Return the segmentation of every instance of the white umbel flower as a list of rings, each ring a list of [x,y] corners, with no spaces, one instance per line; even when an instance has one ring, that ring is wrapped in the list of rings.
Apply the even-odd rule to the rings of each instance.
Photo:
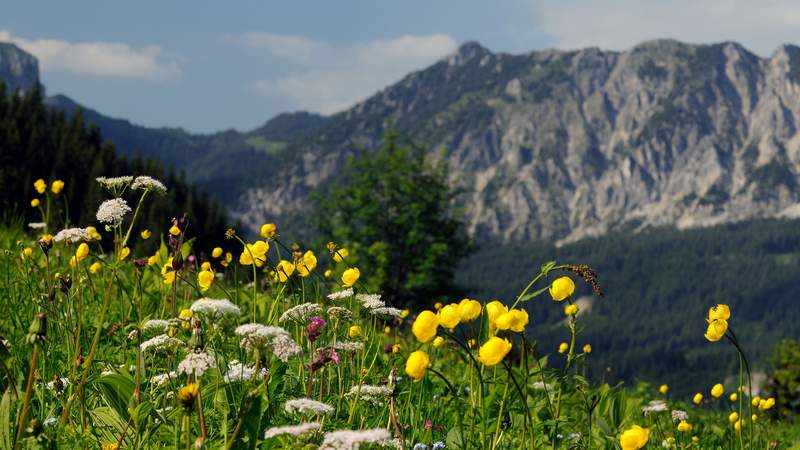
[[[142,327],[144,334],[155,333],[166,333],[170,326],[170,322],[166,320],[156,319],[151,319],[153,320],[148,320],[143,323]]]
[[[151,384],[155,386],[162,386],[172,380],[177,378],[178,374],[174,370],[166,373],[154,375],[151,379]]]
[[[70,228],[59,231],[53,238],[54,241],[58,242],[75,243],[83,241],[90,241],[91,237],[84,229],[80,228]]]
[[[254,323],[242,325],[236,328],[235,334],[241,337],[240,346],[249,351],[270,351],[285,363],[292,356],[302,354],[302,348],[294,341],[286,330],[280,327],[262,325]]]
[[[248,381],[253,379],[256,372],[255,367],[249,367],[237,361],[232,361],[227,372],[224,377],[225,382],[230,383],[235,382]],[[259,372],[259,378],[264,378],[267,374],[267,370],[263,367]]]
[[[103,202],[99,207],[97,212],[96,217],[99,222],[116,226],[121,223],[125,215],[131,212],[132,210],[124,199],[118,198],[114,198]]]
[[[320,423],[314,422],[307,423],[303,423],[296,425],[273,427],[267,430],[264,437],[266,439],[282,435],[299,436],[311,432],[319,430],[321,427]]]
[[[31,222],[33,223],[28,223],[28,227],[31,229],[36,230],[38,230],[46,228],[46,223],[42,222]]]
[[[133,181],[133,176],[121,176],[119,177],[99,177],[95,180],[104,188],[113,191],[117,191],[126,187]]]
[[[319,448],[321,449],[342,450],[358,450],[361,443],[374,443],[379,444],[387,442],[390,438],[389,432],[385,429],[381,428],[363,430],[339,430],[326,433],[323,441]]]
[[[307,323],[312,317],[320,315],[322,311],[321,307],[317,304],[313,303],[305,303],[291,308],[286,311],[280,316],[279,321],[282,323],[287,321],[291,321],[299,323]]]
[[[672,411],[671,412],[671,416],[674,421],[683,421],[688,420],[689,417],[687,412],[682,410],[674,410]]]
[[[362,342],[352,341],[342,341],[336,342],[333,346],[334,350],[345,352],[355,352],[360,351],[364,349],[364,345]]]
[[[655,413],[666,411],[668,408],[667,403],[663,400],[653,400],[643,407],[642,406],[642,411],[645,416]]]
[[[221,319],[227,316],[232,317],[240,316],[241,311],[239,307],[235,305],[227,299],[216,299],[204,298],[194,302],[191,306],[190,309],[193,313],[212,321]]]
[[[332,293],[327,296],[328,299],[333,300],[337,300],[351,297],[354,293],[354,291],[352,288],[348,288],[343,290]]]
[[[352,318],[353,314],[349,309],[342,307],[336,306],[332,306],[327,309],[327,315],[332,318],[339,320],[348,320]]]
[[[177,372],[191,376],[192,375],[199,377],[203,375],[206,371],[217,367],[216,361],[214,357],[204,352],[198,353],[191,353],[186,356],[182,362],[178,364]]]
[[[374,405],[379,405],[383,403],[385,399],[392,395],[392,389],[385,386],[378,386],[368,385],[357,385],[352,387],[344,396],[348,398],[358,396],[358,399]]]
[[[334,412],[334,408],[328,404],[307,398],[300,398],[298,399],[288,400],[283,407],[285,411],[290,414],[294,413],[307,414],[327,415]]]
[[[138,176],[133,182],[131,186],[132,190],[144,190],[154,192],[160,194],[165,194],[167,190],[166,186],[160,181],[156,179],[149,176]]]
[[[381,317],[385,318],[389,318],[398,319],[402,317],[402,313],[399,309],[391,307],[387,307],[383,306],[385,307],[380,307],[369,310],[370,314]]]
[[[140,346],[142,352],[146,352],[151,351],[155,352],[162,351],[172,351],[184,345],[183,341],[170,337],[165,334],[161,334],[143,342]]]
[[[356,299],[365,309],[372,310],[385,307],[385,303],[381,299],[381,294],[356,294]]]

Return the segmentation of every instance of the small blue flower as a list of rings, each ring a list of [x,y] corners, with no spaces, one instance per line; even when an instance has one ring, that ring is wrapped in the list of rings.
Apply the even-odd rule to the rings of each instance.
[[[58,419],[54,417],[49,417],[51,418],[47,418],[44,422],[44,424],[49,425],[54,424],[56,423]]]
[[[441,441],[440,441],[433,443],[433,445],[432,450],[441,450],[446,448],[445,443]]]
[[[424,444],[420,443],[418,443],[414,445],[413,450],[427,450],[428,448],[428,446]]]
[[[471,391],[469,386],[465,386],[464,389],[465,395],[470,395],[470,393]]]

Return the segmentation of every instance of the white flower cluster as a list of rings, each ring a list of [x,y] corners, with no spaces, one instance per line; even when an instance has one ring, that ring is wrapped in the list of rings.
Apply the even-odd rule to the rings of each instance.
[[[227,316],[239,316],[241,312],[240,308],[227,299],[216,299],[204,298],[194,302],[191,306],[190,309],[193,313],[211,321],[219,320]]]
[[[357,294],[356,299],[363,307],[369,310],[372,310],[385,307],[386,306],[385,302],[381,300],[381,294]]]
[[[122,176],[120,177],[99,177],[95,179],[103,188],[113,191],[117,191],[126,187],[133,181],[133,176]]]
[[[178,375],[175,371],[171,371],[166,373],[154,375],[151,379],[151,384],[155,386],[162,386],[167,383],[171,380],[176,379]]]
[[[235,334],[241,337],[240,346],[249,351],[267,351],[271,352],[284,362],[287,362],[290,357],[302,353],[302,348],[294,341],[286,330],[280,327],[262,325],[254,323],[241,325],[235,329]]]
[[[307,323],[312,317],[320,315],[322,311],[321,307],[315,303],[304,303],[291,308],[287,310],[280,316],[279,321],[282,323],[287,321],[291,321],[299,323]]]
[[[131,212],[132,210],[124,199],[118,198],[114,198],[103,202],[99,207],[96,216],[97,220],[102,223],[110,224],[115,226],[121,223],[125,215]]]
[[[346,450],[358,450],[361,443],[374,443],[379,444],[386,443],[390,438],[389,432],[385,429],[381,428],[363,430],[339,430],[326,433],[319,449]]]
[[[369,310],[370,314],[381,317],[386,318],[398,319],[402,317],[402,314],[401,310],[393,307],[389,307],[383,306],[385,307],[380,307]]]
[[[170,326],[170,322],[166,320],[156,319],[151,319],[153,320],[148,320],[143,323],[142,327],[145,334],[152,333],[166,333]]]
[[[319,430],[321,427],[320,423],[314,422],[307,423],[303,423],[296,425],[273,427],[267,430],[264,437],[266,439],[282,435],[299,436],[310,432]]]
[[[329,294],[327,297],[330,300],[337,300],[351,297],[354,293],[354,291],[352,288],[349,288]]]
[[[207,370],[218,367],[214,357],[204,352],[199,353],[190,353],[178,364],[177,372],[188,375],[194,375],[198,377],[202,376]]]
[[[682,410],[674,410],[672,411],[671,412],[671,416],[674,421],[681,421],[688,420],[689,417],[687,412]]]
[[[333,306],[328,308],[326,312],[328,316],[334,319],[343,320],[348,320],[352,318],[353,314],[349,309],[342,307],[337,306]]]
[[[91,241],[91,236],[84,229],[80,228],[70,228],[59,231],[52,239],[57,242],[62,242],[75,243],[83,241]]]
[[[141,343],[140,348],[142,352],[147,352],[152,350],[153,352],[164,351],[169,352],[173,351],[177,348],[181,347],[185,344],[181,340],[173,338],[165,334],[161,334],[145,341]]]
[[[42,222],[31,222],[33,223],[28,223],[28,227],[34,230],[37,230],[46,228],[46,223]]]
[[[256,369],[253,367],[249,367],[235,360],[231,362],[231,363],[227,372],[224,377],[225,382],[229,383],[236,382],[247,381],[253,379],[256,373]],[[259,378],[264,378],[267,374],[267,370],[263,367],[259,372]]]
[[[361,400],[375,405],[381,405],[385,399],[392,395],[392,389],[385,386],[378,386],[368,385],[364,385],[359,385],[353,386],[344,396],[348,398],[356,396]]]
[[[360,351],[364,349],[364,345],[362,342],[352,341],[342,341],[340,342],[336,342],[333,346],[334,350],[345,352],[355,352]]]
[[[668,407],[666,402],[662,400],[653,400],[643,407],[642,406],[642,411],[645,416],[655,413],[666,411]]]
[[[58,378],[60,379],[48,382],[46,386],[48,390],[60,392],[64,390],[68,386],[70,385],[70,380],[67,378]]]
[[[299,399],[289,400],[285,403],[284,408],[285,411],[290,414],[294,413],[307,414],[327,415],[334,412],[334,408],[328,404],[307,398],[301,398]]]
[[[133,183],[130,187],[134,190],[142,190],[151,191],[160,194],[165,194],[167,190],[166,186],[160,181],[156,179],[149,176],[137,176]]]
[[[541,381],[535,381],[532,385],[531,387],[536,390],[543,390],[552,391],[553,387],[550,383],[545,384]]]

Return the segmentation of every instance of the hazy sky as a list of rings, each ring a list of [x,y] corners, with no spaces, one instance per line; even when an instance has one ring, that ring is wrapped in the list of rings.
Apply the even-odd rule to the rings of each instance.
[[[252,129],[281,111],[306,110],[330,113],[347,107],[401,78],[407,72],[425,67],[472,39],[497,52],[521,53],[537,49],[595,46],[608,49],[624,49],[646,39],[669,37],[692,42],[739,41],[759,55],[768,56],[782,43],[800,43],[800,1],[792,0],[615,0],[611,1],[565,0],[413,0],[225,1],[117,1],[97,0],[65,1],[5,1],[0,19],[0,41],[11,41],[39,57],[43,80],[50,94],[63,93],[99,112],[149,126],[180,126],[192,131],[209,132],[227,128]]]

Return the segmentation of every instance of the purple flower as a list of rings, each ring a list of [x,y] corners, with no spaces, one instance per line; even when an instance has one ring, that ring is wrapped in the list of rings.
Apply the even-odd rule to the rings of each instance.
[[[317,337],[321,334],[321,329],[326,325],[326,321],[320,317],[313,317],[310,324],[307,327],[307,334],[310,341],[314,342]]]

